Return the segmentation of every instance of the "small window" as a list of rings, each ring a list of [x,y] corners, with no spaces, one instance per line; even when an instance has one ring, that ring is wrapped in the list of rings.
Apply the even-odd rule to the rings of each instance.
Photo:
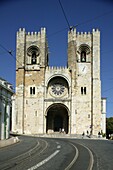
[[[90,118],[90,114],[88,114],[88,118]]]
[[[35,111],[35,116],[37,116],[37,111]]]
[[[86,62],[86,53],[87,52],[83,51],[81,53],[81,62]]]
[[[37,62],[36,52],[33,52],[32,55],[31,62],[32,64],[36,64]]]
[[[30,87],[30,93],[31,95],[35,95],[35,87]]]
[[[30,87],[30,94],[32,94],[32,87]]]
[[[86,87],[84,87],[84,94],[86,94]]]
[[[86,87],[81,87],[81,94],[84,95],[82,94],[86,95]]]
[[[35,87],[33,87],[33,94],[35,94]]]
[[[83,87],[81,87],[81,93],[83,96]]]

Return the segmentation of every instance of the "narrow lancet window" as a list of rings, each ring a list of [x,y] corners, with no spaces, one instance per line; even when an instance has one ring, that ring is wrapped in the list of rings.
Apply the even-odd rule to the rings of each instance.
[[[36,53],[34,52],[33,51],[32,56],[31,63],[34,64],[38,63],[37,62]]]
[[[86,53],[87,52],[83,51],[81,53],[81,62],[86,62]]]

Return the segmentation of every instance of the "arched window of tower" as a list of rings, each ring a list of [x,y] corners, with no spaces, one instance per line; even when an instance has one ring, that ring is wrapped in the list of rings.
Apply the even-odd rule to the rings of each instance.
[[[28,64],[39,64],[39,61],[40,49],[36,46],[33,45],[31,46],[27,49],[27,54],[30,58],[28,60]]]
[[[92,52],[89,51],[91,51],[89,45],[85,44],[81,44],[78,48],[77,53],[78,53],[77,57],[78,55],[77,59],[78,57],[77,61],[80,62],[89,62],[90,60],[90,56],[88,55]]]

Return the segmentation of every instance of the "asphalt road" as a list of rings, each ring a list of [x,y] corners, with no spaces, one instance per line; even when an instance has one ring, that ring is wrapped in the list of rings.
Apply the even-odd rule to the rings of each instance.
[[[3,148],[0,149],[0,170],[4,170],[8,169],[15,170],[32,170],[36,169],[41,170],[95,170],[113,170],[113,141],[104,140],[78,139],[67,139],[53,138],[55,139],[49,138],[43,138],[33,137],[21,136],[19,137],[21,141],[17,144]]]
[[[92,152],[95,160],[94,164],[94,168],[92,169],[99,170],[113,170],[113,140],[74,140],[75,144],[77,141],[77,143],[82,144],[88,147]]]

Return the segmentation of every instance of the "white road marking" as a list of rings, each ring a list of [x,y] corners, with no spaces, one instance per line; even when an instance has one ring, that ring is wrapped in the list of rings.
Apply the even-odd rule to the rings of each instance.
[[[59,144],[59,142],[56,142],[56,144]]]
[[[62,147],[59,145],[58,144],[57,149],[60,149]]]
[[[55,156],[61,151],[59,150],[57,150],[47,158],[44,160],[35,165],[28,169],[29,170],[34,170],[41,166],[47,162]]]

